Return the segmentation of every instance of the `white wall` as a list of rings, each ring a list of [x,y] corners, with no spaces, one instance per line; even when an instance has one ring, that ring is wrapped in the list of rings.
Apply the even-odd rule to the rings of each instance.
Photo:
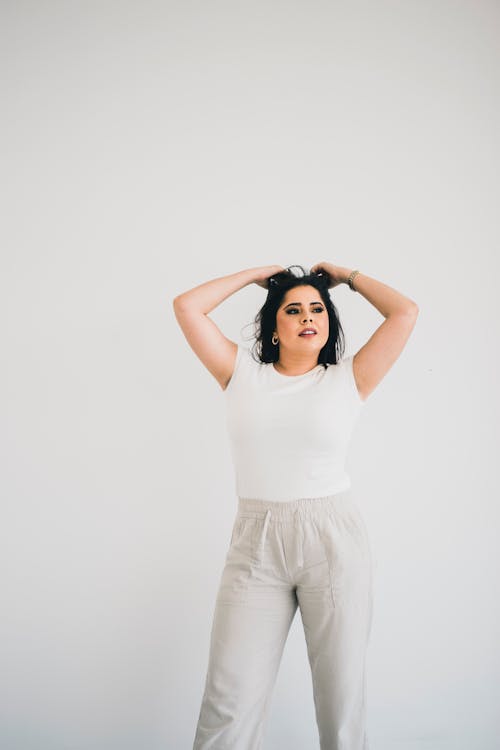
[[[494,750],[500,743],[499,697],[498,284],[500,5],[487,0],[418,2],[152,2],[39,2],[1,3],[3,196],[1,297],[4,322],[1,345],[2,441],[2,575],[0,745],[8,750],[175,750],[191,748],[203,689],[213,604],[237,502],[223,415],[223,392],[190,350],[173,316],[172,297],[204,281],[257,265],[331,262],[359,269],[417,300],[421,313],[406,350],[367,402],[351,443],[349,471],[371,535],[377,563],[374,619],[369,652],[369,727],[372,750]],[[310,679],[300,614],[296,614],[278,677],[263,750],[318,748]],[[355,352],[383,320],[364,298],[343,286],[333,292],[347,336],[347,352]],[[211,315],[227,336],[247,344],[250,324],[266,293],[253,284],[227,300]]]

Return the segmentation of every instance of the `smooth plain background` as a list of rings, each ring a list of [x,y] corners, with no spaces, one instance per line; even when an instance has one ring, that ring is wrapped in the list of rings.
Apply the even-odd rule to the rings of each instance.
[[[4,1],[1,5],[2,66],[1,379],[2,406],[1,633],[0,746],[6,750],[190,750],[204,684],[214,600],[237,505],[225,427],[222,390],[189,348],[173,316],[173,296],[210,279],[262,265],[331,261],[382,280],[418,302],[421,314],[405,351],[369,399],[353,437],[348,467],[369,530],[377,563],[374,619],[369,652],[369,728],[372,750],[493,750],[499,746],[499,664],[498,277],[500,5],[492,1],[376,2],[150,2]],[[302,622],[297,611],[276,684],[263,750],[319,748]],[[214,310],[211,317],[232,340],[251,346],[252,322],[266,291],[251,283]],[[358,351],[383,319],[363,297],[342,286],[332,291],[347,337],[346,354]]]

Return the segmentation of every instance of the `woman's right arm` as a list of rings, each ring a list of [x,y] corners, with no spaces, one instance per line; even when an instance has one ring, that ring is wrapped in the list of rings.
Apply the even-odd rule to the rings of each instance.
[[[208,314],[223,301],[237,291],[254,282],[267,289],[267,279],[274,274],[284,270],[283,267],[275,265],[248,269],[208,281],[175,297],[173,301],[174,313],[188,343],[196,355],[218,382],[224,391],[233,373],[237,350],[237,344],[225,336]]]

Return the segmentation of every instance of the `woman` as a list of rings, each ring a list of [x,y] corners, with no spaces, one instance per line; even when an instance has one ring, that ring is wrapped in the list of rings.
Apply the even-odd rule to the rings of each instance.
[[[191,347],[224,391],[238,497],[238,507],[216,601],[211,634],[208,671],[192,750],[258,750],[261,746],[266,719],[283,649],[296,609],[300,608],[312,677],[314,702],[321,750],[367,750],[365,658],[372,618],[373,559],[365,524],[352,493],[350,479],[344,467],[350,435],[368,397],[398,358],[415,324],[418,313],[417,304],[388,285],[357,271],[322,261],[305,274],[302,266],[253,268],[209,281],[175,298],[175,316]],[[223,300],[252,281],[268,291],[266,302],[256,316],[257,359],[247,348],[227,339],[207,314]],[[340,321],[328,290],[344,282],[371,303],[385,319],[355,356],[343,357],[344,339]],[[300,268],[303,276],[294,274],[290,268]]]

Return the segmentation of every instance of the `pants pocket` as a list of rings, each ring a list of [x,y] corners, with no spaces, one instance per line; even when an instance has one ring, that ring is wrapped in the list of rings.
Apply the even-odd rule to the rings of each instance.
[[[371,556],[366,529],[359,525],[357,517],[350,515],[340,517],[328,514],[321,524],[320,535],[327,561],[329,570],[332,605],[336,607],[347,607],[362,601],[371,594]]]
[[[254,562],[256,561],[257,535],[258,518],[238,516],[235,521],[231,537],[230,548],[231,553],[237,554]]]
[[[231,548],[234,544],[236,544],[241,534],[244,523],[244,519],[237,517],[233,524],[230,541],[229,547]]]
[[[239,513],[235,521],[231,538],[230,551],[248,560],[256,565],[260,565],[267,524],[266,523],[266,513],[257,512]]]

